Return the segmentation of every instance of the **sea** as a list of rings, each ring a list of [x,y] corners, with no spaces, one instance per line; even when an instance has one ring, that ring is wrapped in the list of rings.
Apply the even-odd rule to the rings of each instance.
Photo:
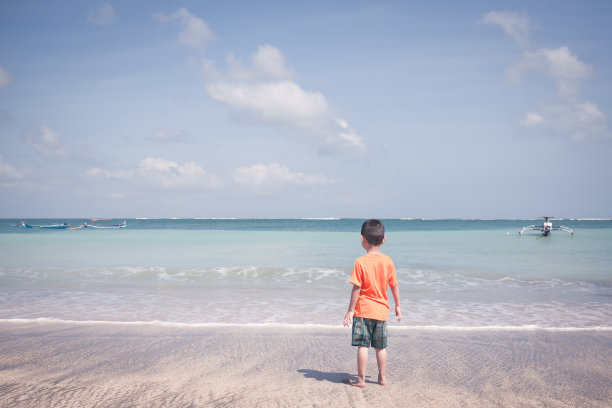
[[[328,218],[314,219],[126,219],[126,229],[26,229],[17,227],[21,220],[0,219],[0,322],[47,321],[204,326],[244,325],[302,327],[341,327],[348,305],[352,285],[348,283],[354,260],[365,253],[360,242],[361,219]],[[575,232],[553,231],[546,238],[538,231],[517,232],[525,225],[541,225],[542,220],[476,219],[384,219],[387,240],[381,249],[393,259],[397,272],[403,317],[400,323],[395,317],[391,292],[389,325],[395,330],[416,328],[483,329],[612,330],[612,219],[553,219],[553,226],[564,225]],[[27,219],[28,224],[41,225],[60,223],[105,225],[121,223],[125,220]]]

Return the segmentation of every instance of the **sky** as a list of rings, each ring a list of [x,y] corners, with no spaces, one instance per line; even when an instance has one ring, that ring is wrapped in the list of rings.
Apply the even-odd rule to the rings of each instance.
[[[315,1],[53,1],[0,1],[0,218],[156,217],[323,218],[327,217],[386,218],[534,218],[545,214],[563,218],[612,218],[612,22],[612,2],[608,1]]]

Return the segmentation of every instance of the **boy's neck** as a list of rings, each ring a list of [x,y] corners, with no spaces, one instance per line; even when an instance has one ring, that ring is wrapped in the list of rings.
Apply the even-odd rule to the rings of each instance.
[[[381,254],[380,246],[370,246],[366,248],[365,247],[367,254]]]

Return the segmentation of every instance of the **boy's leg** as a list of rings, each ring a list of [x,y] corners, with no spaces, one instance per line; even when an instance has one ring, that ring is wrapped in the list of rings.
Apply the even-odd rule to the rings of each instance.
[[[386,351],[387,341],[387,325],[386,321],[377,321],[375,328],[373,337],[372,342],[373,347],[375,348],[378,367],[379,368],[378,383],[383,386],[387,384],[386,379],[386,367],[387,355]]]
[[[352,384],[361,388],[365,387],[365,376],[368,358],[368,347],[360,346],[358,348],[357,356],[358,376],[357,381]]]
[[[387,385],[386,378],[386,365],[387,357],[386,348],[375,348],[376,355],[379,372],[378,383],[383,386]]]
[[[351,385],[363,388],[365,387],[365,375],[368,357],[368,347],[371,342],[371,337],[367,325],[368,319],[364,319],[359,317],[353,317],[352,338],[352,346],[358,346],[357,355],[358,378],[354,381],[350,381]]]

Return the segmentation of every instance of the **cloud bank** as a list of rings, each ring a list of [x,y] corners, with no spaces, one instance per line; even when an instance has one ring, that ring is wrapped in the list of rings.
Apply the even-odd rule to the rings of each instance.
[[[213,189],[223,187],[218,176],[205,170],[198,164],[194,162],[187,162],[183,164],[157,157],[147,157],[140,162],[136,168],[112,170],[98,167],[90,167],[84,175],[87,179],[102,181],[124,181],[144,185],[160,187],[166,189],[197,188]],[[232,173],[232,179],[237,185],[255,187],[281,187],[285,185],[315,186],[330,184],[336,182],[322,175],[310,175],[299,172],[292,171],[288,168],[277,163],[269,163],[238,167]],[[7,163],[3,163],[0,155],[0,171],[7,176],[16,177],[19,173]]]
[[[216,188],[219,184],[215,175],[205,170],[199,165],[193,162],[187,162],[181,165],[176,162],[154,157],[147,157],[141,161],[137,168],[124,170],[111,170],[94,167],[90,168],[85,174],[87,178],[106,180],[112,179],[130,181],[140,184],[145,184],[153,186],[159,186],[167,189],[180,188],[192,188],[196,187],[207,188]]]
[[[520,82],[525,75],[531,72],[539,73],[552,81],[556,85],[555,100],[542,104],[538,109],[526,112],[520,122],[524,129],[538,133],[566,136],[575,141],[590,139],[611,138],[606,118],[595,103],[580,100],[581,82],[593,75],[593,69],[581,61],[565,45],[557,48],[543,48],[533,51],[526,48],[529,41],[529,32],[532,25],[526,15],[509,12],[491,12],[486,14],[482,21],[486,23],[500,26],[506,34],[512,36],[520,47],[524,49],[520,58],[507,72],[508,77],[511,81]]]
[[[335,182],[321,175],[307,175],[300,172],[293,172],[277,163],[271,163],[269,164],[257,164],[250,166],[240,167],[233,172],[233,178],[238,183],[253,186],[258,186],[274,184],[316,185],[325,185]]]

